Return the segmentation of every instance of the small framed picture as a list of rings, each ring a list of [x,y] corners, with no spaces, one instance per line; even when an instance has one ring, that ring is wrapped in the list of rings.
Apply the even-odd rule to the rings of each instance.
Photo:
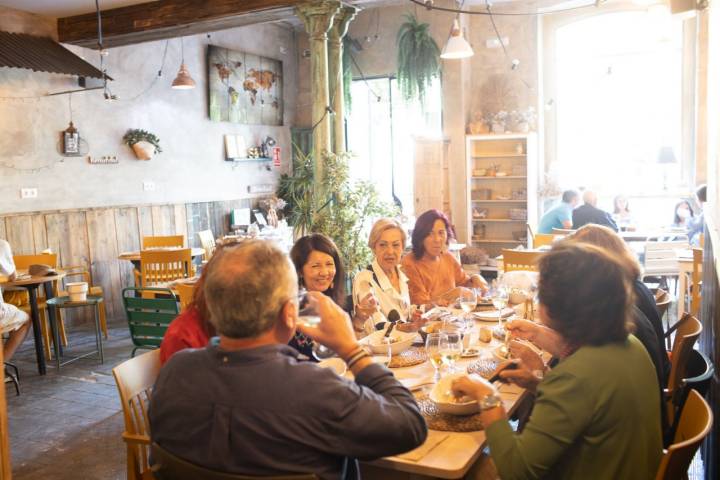
[[[63,132],[63,153],[66,155],[80,155],[80,148],[79,133],[76,129],[71,126],[71,128],[69,128]]]
[[[253,214],[258,225],[263,226],[267,226],[267,222],[263,214],[260,210],[255,209],[254,211],[253,209]]]

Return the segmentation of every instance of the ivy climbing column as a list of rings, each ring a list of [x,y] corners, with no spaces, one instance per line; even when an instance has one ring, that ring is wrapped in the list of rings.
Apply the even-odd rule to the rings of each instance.
[[[333,0],[316,0],[296,7],[296,15],[302,20],[309,35],[311,71],[312,120],[313,132],[313,148],[315,156],[315,180],[318,187],[322,176],[324,152],[331,152],[330,133],[330,115],[326,109],[330,106],[329,99],[327,53],[327,34],[332,24],[334,17],[341,5],[339,1]]]
[[[334,17],[332,25],[328,35],[329,92],[334,114],[332,122],[332,140],[333,151],[337,154],[344,153],[346,148],[345,142],[344,119],[344,99],[343,66],[342,62],[343,52],[343,39],[347,32],[349,23],[355,16],[358,10],[355,6],[343,6]]]

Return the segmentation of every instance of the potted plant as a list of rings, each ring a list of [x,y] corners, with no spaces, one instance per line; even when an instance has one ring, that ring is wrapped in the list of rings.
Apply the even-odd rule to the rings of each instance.
[[[431,85],[432,79],[438,76],[440,71],[440,63],[439,58],[440,50],[437,44],[430,34],[428,23],[419,23],[416,15],[405,15],[406,20],[400,27],[397,37],[397,72],[398,86],[405,101],[419,100],[422,106],[424,103],[426,90]]]
[[[140,160],[150,160],[156,152],[161,154],[162,150],[159,143],[159,138],[155,135],[147,131],[139,129],[129,129],[123,137],[123,141],[132,148],[136,156]]]

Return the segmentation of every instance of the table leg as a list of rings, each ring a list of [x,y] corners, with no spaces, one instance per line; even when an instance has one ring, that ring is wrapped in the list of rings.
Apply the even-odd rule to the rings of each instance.
[[[101,362],[101,364],[104,363],[104,359],[102,341],[102,337],[99,318],[99,310],[100,306],[96,303],[94,306],[95,320],[96,333],[96,337],[97,347]]]
[[[687,276],[685,272],[681,270],[678,277],[678,293],[677,302],[678,308],[677,319],[679,320],[685,312],[685,296],[687,289]]]
[[[33,328],[33,335],[36,352],[36,357],[38,365],[38,371],[40,375],[46,375],[46,360],[44,354],[41,332],[39,313],[37,302],[37,285],[26,286],[29,295],[29,299],[31,310],[31,317]]]

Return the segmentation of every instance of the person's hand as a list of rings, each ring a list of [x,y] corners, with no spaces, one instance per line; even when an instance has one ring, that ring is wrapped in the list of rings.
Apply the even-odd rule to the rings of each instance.
[[[339,356],[343,357],[357,348],[357,343],[349,316],[331,299],[321,292],[306,292],[310,305],[315,308],[321,319],[320,325],[314,327],[297,324],[297,329],[304,334],[309,336],[322,345],[331,349],[336,352]]]
[[[477,274],[470,275],[470,283],[472,288],[479,289],[484,293],[488,292],[489,287],[487,281],[481,276]]]
[[[415,332],[419,330],[427,321],[420,316],[422,315],[413,315],[409,321],[400,323],[400,322],[396,324],[396,329],[397,329],[403,332]]]
[[[526,343],[514,340],[509,343],[509,350],[513,357],[521,360],[521,361],[529,370],[533,371],[544,370],[545,366],[543,359],[535,349]]]
[[[357,316],[359,316],[361,320],[366,320],[379,309],[379,305],[377,301],[372,292],[368,292],[366,296],[361,299],[355,307],[355,311]]]
[[[453,393],[456,397],[467,396],[479,401],[481,399],[488,395],[497,393],[497,389],[486,380],[477,375],[465,375],[458,378],[453,381],[451,387]]]
[[[533,342],[535,341],[539,328],[538,324],[535,323],[528,320],[518,319],[517,320],[513,320],[506,323],[505,327],[511,334],[515,338],[519,338]]]
[[[515,384],[530,391],[534,392],[541,380],[541,377],[536,374],[537,371],[531,370],[524,364],[522,360],[514,359],[501,363],[498,367],[498,369],[503,369],[499,374],[500,378],[502,381]],[[508,369],[504,367],[514,362],[518,366],[514,369]]]

